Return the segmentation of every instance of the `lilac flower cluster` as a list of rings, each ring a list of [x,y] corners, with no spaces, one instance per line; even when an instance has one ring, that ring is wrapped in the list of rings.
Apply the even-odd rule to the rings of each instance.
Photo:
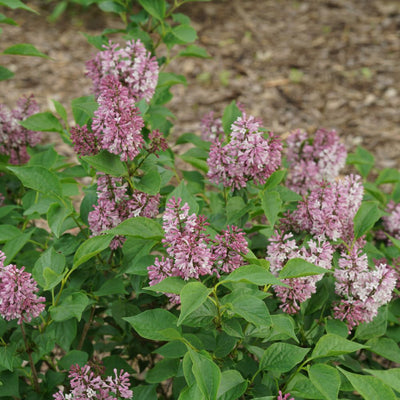
[[[128,91],[128,96],[136,101],[144,99],[149,102],[154,94],[158,79],[159,69],[156,58],[151,56],[139,39],[136,41],[128,41],[125,47],[122,47],[118,44],[109,43],[108,46],[104,46],[104,50],[98,53],[95,58],[87,62],[87,75],[92,79],[95,93],[98,97],[101,92],[101,82],[104,77],[108,75],[114,76]]]
[[[261,126],[260,120],[244,113],[232,124],[230,137],[224,145],[223,137],[215,140],[210,149],[209,157],[207,161],[209,167],[208,178],[213,182],[217,184],[222,183],[224,187],[236,188],[238,189],[246,187],[248,181],[252,180],[257,184],[264,184],[268,178],[281,165],[281,157],[282,145],[278,138],[271,133],[265,133]]]
[[[119,374],[115,368],[114,371],[114,377],[108,376],[104,379],[98,374],[92,371],[90,366],[88,365],[81,367],[75,365],[71,367],[69,375],[71,390],[67,395],[61,391],[53,395],[53,399],[58,400],[66,400],[70,399],[79,400],[87,400],[91,399],[102,400],[117,400],[121,398],[126,399],[131,399],[134,393],[130,389],[129,374],[121,370]]]
[[[201,130],[201,137],[203,140],[213,142],[220,139],[224,134],[221,118],[214,118],[214,111],[210,111],[204,115],[202,119],[200,124]]]
[[[8,109],[5,105],[0,104],[0,153],[10,156],[9,162],[16,165],[25,163],[30,159],[27,150],[28,146],[32,147],[38,144],[41,139],[41,133],[28,130],[20,125],[19,122],[24,120],[28,117],[38,112],[39,108],[35,100],[31,96],[27,98],[23,97],[18,100],[17,105],[13,110]]]
[[[127,88],[120,83],[114,75],[108,75],[100,81],[100,94],[98,99],[99,107],[94,113],[92,128],[95,137],[101,148],[105,149],[114,154],[119,155],[122,161],[133,160],[139,153],[144,144],[144,140],[141,131],[144,125],[144,122],[139,110],[136,106],[134,98],[131,97]],[[94,143],[90,139],[88,143]]]
[[[396,204],[394,201],[390,201],[387,206],[385,211],[390,214],[382,217],[383,227],[384,232],[387,233],[395,238],[400,240],[400,203]],[[383,234],[382,238],[385,239],[386,235]]]
[[[45,298],[36,296],[38,289],[37,284],[32,278],[30,273],[26,272],[23,266],[20,270],[13,264],[5,266],[4,263],[6,257],[4,253],[0,251],[0,314],[4,319],[9,320],[17,319],[18,324],[25,322],[29,322],[34,318],[38,317],[42,313],[45,308]]]
[[[71,128],[70,133],[70,138],[73,143],[74,147],[74,151],[78,154],[82,156],[89,156],[98,154],[99,150],[98,140],[96,136],[92,131],[88,129],[87,125],[82,126],[82,127],[78,125]]]
[[[396,285],[396,281],[397,275],[394,269],[383,263],[377,263],[374,270],[369,269],[367,255],[362,252],[356,245],[349,253],[342,253],[338,263],[338,267],[334,272],[334,276],[336,280],[335,287],[335,291],[342,298],[334,308],[334,317],[346,322],[350,332],[354,327],[363,322],[371,322],[373,318],[377,315],[379,307],[389,302],[392,297],[392,292]]]
[[[169,276],[179,276],[186,280],[193,278],[197,279],[201,276],[214,274],[219,275],[219,271],[229,273],[243,264],[243,259],[240,253],[247,253],[248,249],[244,234],[239,228],[233,226],[216,237],[214,243],[205,232],[207,224],[205,217],[194,214],[189,215],[189,207],[187,203],[181,205],[182,199],[173,197],[166,203],[166,210],[163,216],[163,227],[165,234],[163,241],[168,257],[156,258],[154,265],[148,266],[150,285],[155,285]],[[170,295],[171,301],[179,303],[179,297]]]
[[[349,244],[353,238],[353,219],[361,204],[363,193],[363,185],[359,176],[349,175],[342,179],[331,183],[322,183],[318,186],[312,189],[308,195],[304,195],[303,200],[299,202],[297,209],[284,221],[296,231],[307,231],[316,236],[323,235],[328,238],[334,240],[341,238]]]
[[[98,204],[94,206],[94,210],[89,213],[88,218],[89,226],[94,236],[100,235],[103,232],[116,226],[126,219],[139,216],[154,218],[158,213],[158,208],[160,195],[152,196],[134,189],[132,194],[128,194],[127,182],[123,183],[123,178],[116,178],[109,175],[99,174],[97,186]],[[125,238],[117,236],[113,240],[110,246],[113,249],[121,247]]]
[[[299,130],[294,131],[287,139],[287,158],[289,173],[286,186],[300,194],[304,194],[308,191],[319,187],[321,181],[332,182],[338,175],[340,170],[344,167],[347,155],[346,147],[340,142],[337,133],[333,130],[329,131],[320,129],[315,132],[313,140],[308,136],[306,132]]]
[[[266,259],[270,262],[270,270],[275,276],[279,276],[279,273],[290,259],[297,258],[301,258],[322,268],[331,269],[334,249],[323,237],[317,237],[307,242],[308,248],[304,247],[300,248],[293,237],[293,233],[280,233],[276,232],[270,239],[270,243],[267,248],[267,255]],[[312,294],[316,292],[316,283],[322,279],[322,275],[314,275],[310,276],[297,278],[283,279],[282,282],[288,285],[288,287],[274,286],[275,291],[282,304],[280,307],[285,312],[291,314],[297,313],[300,309],[300,304],[310,298]]]

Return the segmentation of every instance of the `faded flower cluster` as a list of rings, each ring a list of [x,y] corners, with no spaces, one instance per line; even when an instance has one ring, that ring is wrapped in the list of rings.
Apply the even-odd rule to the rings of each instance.
[[[232,124],[231,129],[230,137],[226,138],[217,136],[211,146],[207,162],[209,167],[208,178],[214,183],[218,184],[222,183],[224,187],[240,189],[246,187],[248,181],[253,181],[257,184],[264,184],[268,178],[281,165],[281,157],[282,145],[279,139],[270,132],[266,133],[262,127],[260,120],[243,112],[241,116]]]
[[[118,375],[117,369],[114,369],[114,376],[107,376],[106,378],[102,378],[100,373],[93,372],[88,364],[80,368],[78,365],[72,365],[70,371],[69,376],[71,389],[69,393],[64,393],[61,390],[52,396],[56,400],[87,400],[91,399],[102,400],[117,400],[121,398],[126,399],[131,399],[134,394],[130,388],[129,374],[121,370]]]
[[[134,189],[132,193],[128,192],[127,183],[121,178],[116,178],[109,175],[98,173],[98,179],[97,186],[98,204],[94,206],[94,210],[89,213],[88,218],[89,226],[94,236],[99,235],[103,232],[118,225],[123,221],[131,217],[144,216],[142,217],[154,218],[158,213],[159,199],[160,195],[152,196]],[[123,245],[124,238],[116,236],[111,243],[111,248],[115,249]]]
[[[168,257],[156,258],[154,265],[148,266],[150,285],[155,285],[169,276],[179,276],[186,280],[193,278],[197,279],[201,276],[215,274],[219,276],[219,272],[230,272],[242,265],[243,259],[240,254],[247,253],[247,243],[241,230],[236,227],[230,227],[215,238],[215,242],[211,240],[205,232],[207,224],[205,217],[194,214],[189,214],[189,205],[186,203],[182,205],[182,200],[173,197],[166,203],[166,210],[163,216],[163,227],[165,234],[163,241]],[[179,298],[170,296],[172,301],[177,302]]]
[[[159,69],[157,61],[146,49],[140,40],[135,41],[128,41],[124,48],[117,44],[109,43],[108,46],[104,46],[104,50],[100,52],[91,60],[87,62],[87,75],[92,79],[96,96],[100,96],[102,91],[101,87],[103,78],[110,75],[115,77],[128,91],[128,97],[136,101],[144,99],[149,102],[154,94],[158,79]]]
[[[323,129],[318,129],[311,139],[306,132],[299,130],[294,131],[287,139],[287,161],[289,174],[286,182],[288,187],[300,194],[305,194],[310,190],[317,189],[321,182],[331,182],[339,175],[339,171],[344,167],[347,155],[346,147],[341,143],[335,130],[328,131]]]
[[[25,322],[29,322],[34,318],[38,317],[42,313],[45,308],[45,298],[37,296],[38,289],[37,284],[32,278],[31,274],[25,271],[25,267],[19,268],[12,264],[4,266],[4,262],[6,257],[0,250],[0,315],[7,321],[17,319],[18,324]]]
[[[356,326],[363,322],[371,322],[373,318],[377,315],[379,307],[389,302],[392,297],[392,292],[396,285],[396,279],[397,275],[394,269],[384,263],[377,263],[374,269],[369,269],[367,255],[356,246],[348,253],[342,253],[338,263],[338,268],[334,270],[335,284],[335,291],[341,298],[334,308],[334,314],[335,318],[345,321],[350,331]]]
[[[13,110],[8,109],[5,105],[0,104],[0,153],[10,156],[9,162],[16,165],[25,163],[30,160],[27,151],[27,147],[32,147],[37,145],[41,139],[41,133],[28,130],[20,125],[19,122],[24,120],[28,117],[38,112],[39,108],[35,100],[31,96],[27,98],[23,97],[18,100],[17,105]]]
[[[294,238],[292,233],[280,233],[276,232],[270,239],[270,243],[267,248],[267,255],[266,259],[270,262],[270,270],[275,276],[279,276],[279,273],[290,259],[297,258],[301,258],[322,268],[331,269],[334,249],[323,237],[317,237],[308,241],[306,247],[299,247]],[[282,303],[281,307],[284,312],[291,314],[297,313],[300,309],[300,304],[310,298],[312,294],[316,292],[316,283],[322,279],[323,275],[313,275],[313,276],[285,279],[281,281],[289,286],[288,287],[278,286],[274,286],[274,290]]]

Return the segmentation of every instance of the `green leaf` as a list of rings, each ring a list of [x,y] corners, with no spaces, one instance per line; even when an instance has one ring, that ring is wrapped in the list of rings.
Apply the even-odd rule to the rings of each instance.
[[[159,193],[161,185],[161,177],[156,167],[149,169],[140,179],[138,182],[135,182],[135,187],[139,190],[143,192],[147,193],[151,195],[155,195]]]
[[[144,217],[133,217],[124,221],[116,227],[110,230],[109,232],[115,235],[118,235],[134,237],[146,239],[150,239],[161,240],[164,236],[164,232],[162,228],[159,223],[152,219]]]
[[[276,221],[282,205],[282,201],[278,192],[274,191],[267,191],[267,190],[262,193],[262,197],[261,199],[262,203],[262,207],[267,218],[271,226],[274,226]]]
[[[298,343],[298,340],[294,330],[295,328],[295,323],[292,317],[286,314],[277,314],[271,315],[272,331],[269,340],[276,340],[274,336],[278,336],[285,335],[292,339]]]
[[[61,185],[56,175],[43,167],[37,166],[19,166],[17,167],[7,167],[7,169],[14,173],[24,186],[30,188],[47,195],[52,194],[59,195],[59,197],[62,193]]]
[[[236,314],[243,318],[247,321],[257,326],[270,326],[272,322],[268,309],[265,303],[260,299],[254,296],[250,295],[242,295],[234,298],[231,303],[231,310]]]
[[[119,295],[127,294],[127,291],[125,289],[124,281],[123,277],[114,277],[116,278],[109,279],[105,281],[102,285],[99,290],[95,291],[93,294],[96,296],[104,296],[116,294],[121,294]]]
[[[396,169],[390,168],[386,168],[382,170],[381,170],[375,183],[378,185],[389,183],[396,183],[400,181],[400,172]]]
[[[34,231],[32,230],[29,232],[25,233],[21,233],[17,236],[16,236],[12,238],[14,239],[7,241],[2,250],[6,256],[6,263],[10,263],[19,252],[25,245],[29,240]]]
[[[390,368],[392,369],[384,370],[378,370],[364,369],[366,372],[378,378],[386,384],[394,389],[398,392],[400,392],[400,368]]]
[[[346,162],[348,164],[356,165],[355,166],[362,176],[363,178],[367,177],[375,162],[374,156],[369,152],[365,149],[361,147],[357,147],[356,152],[348,155]]]
[[[218,400],[235,400],[240,398],[245,392],[247,388],[248,384],[247,382],[238,371],[234,370],[224,370],[221,375],[221,379],[217,395]]]
[[[58,322],[67,320],[71,318],[75,318],[80,321],[83,312],[86,308],[89,303],[89,299],[85,294],[80,292],[76,292],[62,299],[59,305],[50,307],[50,314],[53,320]]]
[[[292,393],[290,394],[297,397],[295,398],[314,399],[324,399],[323,395],[319,391],[313,384],[310,379],[303,375],[298,373],[294,375],[294,377],[288,385],[286,391]]]
[[[102,0],[98,2],[98,6],[102,11],[107,12],[113,12],[117,14],[120,14],[126,11],[122,4],[116,1],[110,0]]]
[[[306,355],[310,350],[309,348],[302,348],[291,344],[285,343],[273,343],[265,350],[260,362],[260,370],[275,371],[283,373],[289,371],[302,361]]]
[[[0,347],[0,368],[3,367],[9,371],[13,371],[14,367],[18,367],[18,361],[21,362],[21,361],[17,355],[16,352],[17,345],[14,343],[12,343],[8,345],[4,345]],[[1,394],[1,388],[0,390],[0,396]]]
[[[15,20],[14,20],[11,18],[6,17],[5,15],[0,13],[0,23],[2,23],[10,25],[16,26],[18,25]]]
[[[176,74],[174,73],[160,72],[159,75],[157,87],[158,88],[166,86],[166,87],[170,87],[177,84],[182,84],[186,86],[187,84],[186,78],[182,75]]]
[[[235,122],[237,118],[241,116],[242,114],[238,107],[237,106],[235,101],[232,101],[230,105],[226,107],[223,114],[222,121],[223,129],[226,135],[229,136],[231,131],[231,125]]]
[[[164,341],[168,341],[170,337],[161,332],[164,330],[171,329],[179,331],[177,324],[178,318],[170,312],[164,309],[158,309],[147,310],[135,316],[122,318],[126,321],[136,330],[139,335],[146,339]]]
[[[238,268],[228,275],[220,280],[221,283],[236,282],[242,282],[254,284],[258,286],[263,286],[271,284],[276,285],[284,286],[280,280],[273,275],[265,268],[259,265],[250,264],[252,265],[245,265]]]
[[[98,254],[105,249],[109,247],[110,243],[113,238],[113,235],[101,235],[99,236],[95,236],[88,239],[80,245],[76,252],[74,256],[73,268],[76,268]]]
[[[251,208],[251,204],[246,205],[242,197],[238,196],[234,196],[229,199],[226,207],[227,223],[228,224],[230,225],[236,222],[248,212]]]
[[[195,45],[189,45],[182,51],[178,54],[179,56],[188,57],[208,58],[212,58],[207,52],[205,49]]]
[[[4,398],[8,398],[5,396],[10,396],[14,398],[21,398],[20,395],[20,391],[19,384],[20,380],[18,374],[14,372],[8,371],[2,371],[0,374],[0,395]]]
[[[108,45],[108,40],[106,36],[102,35],[91,35],[84,33],[82,33],[90,44],[97,48],[98,50],[103,51],[104,49],[103,45]]]
[[[47,132],[56,132],[63,133],[63,128],[61,124],[57,118],[53,114],[49,112],[44,112],[42,113],[38,113],[30,116],[22,121],[18,123],[28,130],[36,131]]]
[[[166,8],[166,4],[165,0],[139,0],[139,4],[152,16],[156,19],[162,22],[165,15]]]
[[[400,363],[400,350],[398,344],[392,339],[384,337],[378,338],[371,339],[366,342],[366,346],[368,346],[370,351],[379,355],[391,361],[398,363]]]
[[[348,336],[348,328],[345,322],[339,320],[333,319],[327,319],[326,322],[326,332],[329,334],[334,334],[342,337],[345,338]]]
[[[61,280],[63,276],[63,272],[65,267],[66,261],[65,256],[55,251],[55,250],[52,246],[44,252],[42,254],[36,262],[33,268],[32,275],[36,282],[45,290],[49,290],[56,286]]]
[[[69,352],[63,357],[59,360],[58,365],[60,368],[69,371],[71,366],[77,364],[82,367],[87,363],[88,359],[88,354],[85,352],[77,350],[72,350]]]
[[[206,300],[208,296],[213,290],[206,287],[200,282],[190,282],[185,285],[181,291],[180,295],[181,301],[181,313],[179,317],[177,325],[181,325],[186,318],[193,312],[199,308]]]
[[[4,50],[3,54],[12,55],[34,56],[49,59],[50,57],[36,49],[36,47],[31,44],[24,44],[23,43],[19,44],[13,45]]]
[[[204,355],[196,352],[189,348],[189,353],[193,364],[192,369],[197,384],[203,395],[206,400],[216,400],[219,387],[221,379],[221,372],[218,366],[210,359]]]
[[[193,133],[187,132],[179,136],[179,137],[176,142],[177,145],[180,144],[190,143],[201,149],[206,150],[204,151],[209,151],[210,147],[210,142],[202,140],[199,136]]]
[[[373,227],[376,221],[384,215],[384,212],[379,209],[377,203],[369,201],[364,201],[361,205],[354,218],[354,229],[355,239],[362,237],[366,233]]]
[[[47,218],[49,226],[51,230],[58,239],[64,231],[63,226],[65,220],[72,212],[64,207],[57,203],[53,203],[50,207],[47,213]]]
[[[375,400],[380,399],[391,400],[395,400],[396,398],[391,388],[389,387],[379,379],[373,376],[368,376],[351,373],[341,368],[337,367],[340,371],[350,382],[356,391],[361,395],[363,399],[368,400]]]
[[[98,104],[95,100],[93,95],[85,96],[74,99],[71,102],[71,106],[73,114],[75,121],[79,126],[83,126],[88,123],[88,121],[94,117],[94,113],[98,108]]]
[[[325,399],[330,400],[337,400],[341,381],[339,372],[333,367],[323,364],[315,364],[311,366],[308,372],[311,381],[318,390],[323,394]]]
[[[360,344],[346,339],[340,336],[332,334],[328,334],[321,337],[318,341],[316,345],[312,354],[312,359],[323,357],[335,356],[354,352],[367,347]]]
[[[195,41],[197,37],[197,34],[195,29],[189,25],[179,25],[173,28],[172,29],[172,34],[182,43],[189,43]]]
[[[22,1],[18,0],[0,0],[0,5],[8,7],[12,9],[23,9],[27,11],[33,12],[37,14],[38,14],[38,12],[24,4]]]
[[[148,371],[146,377],[146,381],[150,383],[159,383],[173,377],[177,374],[180,363],[180,359],[165,359],[158,362],[152,369]]]
[[[291,258],[285,265],[282,269],[279,274],[279,279],[286,279],[302,277],[323,274],[330,271],[320,267],[319,267],[303,259],[299,258]]]
[[[13,225],[3,224],[5,225],[0,225],[0,243],[9,241],[18,236],[22,233],[21,232],[18,228]]]
[[[2,66],[0,66],[0,81],[6,80],[12,78],[15,74],[13,72],[6,68]]]
[[[387,307],[380,307],[378,314],[371,322],[367,323],[363,323],[358,326],[355,333],[354,338],[361,340],[367,340],[376,337],[382,336],[386,333],[387,327],[388,310]]]
[[[177,201],[178,197],[182,199],[181,204],[182,207],[185,203],[189,203],[190,213],[197,213],[199,209],[199,206],[196,199],[189,191],[184,181],[180,181],[182,182],[169,194],[167,198],[167,203],[173,196]]]
[[[155,285],[153,286],[147,287],[144,289],[157,292],[166,293],[180,294],[183,288],[187,283],[186,281],[179,277],[167,277]]]
[[[56,111],[58,115],[62,118],[65,123],[69,122],[68,121],[68,117],[67,112],[64,106],[59,102],[55,100],[52,100],[53,103]]]
[[[116,177],[125,176],[127,175],[127,170],[126,166],[120,159],[119,155],[112,154],[105,150],[102,150],[99,154],[91,156],[82,156],[81,158],[94,168],[97,170]]]

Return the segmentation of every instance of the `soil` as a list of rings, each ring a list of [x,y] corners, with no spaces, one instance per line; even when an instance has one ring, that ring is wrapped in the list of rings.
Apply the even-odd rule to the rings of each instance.
[[[312,131],[320,127],[336,129],[351,152],[358,145],[364,146],[375,155],[378,168],[400,167],[400,2],[396,0],[308,0],[300,1],[278,0],[215,0],[211,2],[189,3],[180,9],[190,17],[198,33],[197,44],[207,49],[212,59],[177,58],[168,66],[168,70],[186,75],[188,86],[174,86],[174,98],[170,106],[176,117],[173,137],[187,131],[199,132],[199,121],[206,112],[213,110],[218,114],[234,99],[243,103],[249,113],[262,118],[265,126],[280,135],[297,128]],[[20,95],[34,93],[43,111],[52,107],[51,98],[68,106],[71,100],[91,93],[91,82],[85,75],[85,62],[97,52],[80,32],[97,35],[105,28],[117,28],[122,26],[117,16],[106,15],[93,6],[86,11],[72,6],[55,22],[49,22],[48,18],[55,3],[36,0],[27,4],[39,11],[40,15],[18,10],[0,10],[18,22],[18,27],[3,25],[0,50],[17,43],[32,43],[41,51],[49,55],[51,59],[2,55],[0,63],[15,72],[15,78],[0,83],[0,101],[13,108]],[[47,134],[46,140],[55,142],[67,156],[72,150],[62,145],[56,134]]]

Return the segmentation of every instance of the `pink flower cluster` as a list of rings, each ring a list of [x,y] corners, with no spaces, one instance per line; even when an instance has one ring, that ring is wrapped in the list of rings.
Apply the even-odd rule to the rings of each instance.
[[[230,227],[220,235],[217,235],[214,243],[205,232],[207,224],[205,217],[194,214],[189,215],[189,207],[187,203],[181,205],[182,199],[171,198],[166,205],[166,210],[163,216],[163,227],[165,234],[163,241],[168,256],[156,259],[154,265],[148,266],[150,285],[155,285],[169,276],[179,276],[186,280],[193,278],[197,279],[201,276],[216,273],[218,276],[220,271],[229,273],[243,264],[243,259],[240,254],[247,253],[248,249],[244,234],[238,227]],[[170,296],[172,301],[179,302],[179,297]]]
[[[297,209],[284,221],[296,231],[307,231],[316,236],[323,235],[328,238],[334,240],[341,238],[349,244],[353,238],[353,219],[361,204],[363,196],[363,186],[360,176],[350,175],[342,179],[329,183],[322,183],[311,190],[309,194],[303,196],[303,200],[299,202]]]
[[[224,134],[221,118],[214,118],[214,111],[210,111],[204,115],[202,119],[200,124],[201,130],[201,138],[206,141],[210,141],[213,142],[220,139]]]
[[[114,75],[108,75],[100,81],[100,94],[98,98],[99,108],[95,111],[92,126],[92,130],[95,137],[101,148],[105,149],[114,154],[119,155],[122,161],[133,160],[139,153],[144,144],[144,140],[141,131],[144,125],[144,122],[139,110],[136,106],[134,98],[131,97],[127,88],[122,85]],[[95,140],[88,140],[92,144]]]
[[[94,236],[100,235],[103,232],[116,226],[126,219],[139,216],[154,218],[158,213],[159,195],[152,196],[134,189],[132,194],[128,193],[127,182],[123,183],[123,178],[116,178],[109,175],[99,174],[97,186],[98,204],[94,206],[94,210],[89,213],[88,218],[89,226]],[[115,249],[123,245],[124,238],[116,236],[111,243],[111,248]]]
[[[71,128],[70,133],[70,138],[74,145],[74,151],[78,154],[82,156],[87,156],[96,155],[99,151],[99,147],[98,140],[96,136],[92,131],[88,129],[87,125],[81,126],[77,125],[77,126]]]
[[[304,247],[300,248],[293,237],[293,233],[280,233],[276,232],[270,239],[270,243],[267,248],[267,255],[266,259],[270,262],[270,270],[275,276],[279,276],[279,273],[290,259],[297,258],[301,258],[322,268],[331,269],[332,265],[332,259],[334,250],[330,243],[326,241],[321,237],[317,237],[307,242],[308,248]],[[300,304],[310,298],[312,294],[316,292],[316,283],[322,279],[323,275],[313,275],[313,276],[285,279],[281,281],[290,287],[274,286],[275,291],[282,304],[280,307],[285,312],[291,314],[297,313],[300,309]]]
[[[92,79],[96,96],[100,95],[102,91],[101,87],[103,78],[108,75],[114,76],[128,91],[128,97],[136,101],[143,99],[149,102],[154,94],[158,79],[159,69],[157,61],[146,49],[139,39],[136,41],[128,41],[125,47],[122,47],[118,44],[109,43],[108,46],[104,46],[104,50],[98,53],[95,58],[87,62],[87,75]]]
[[[81,367],[75,365],[71,367],[69,375],[71,390],[67,395],[61,391],[53,395],[53,399],[58,400],[66,400],[70,399],[77,400],[87,400],[91,399],[102,400],[117,400],[121,398],[126,399],[131,399],[134,393],[130,389],[129,374],[121,370],[119,374],[115,368],[114,371],[114,377],[108,376],[104,379],[98,374],[92,371],[90,366],[88,365]]]
[[[39,108],[35,100],[31,96],[27,98],[23,97],[18,100],[17,105],[13,110],[9,110],[5,105],[0,104],[0,153],[10,156],[9,162],[12,164],[23,164],[30,160],[27,151],[27,146],[33,147],[41,141],[41,133],[28,130],[20,125],[19,122],[24,120],[28,117],[38,112]]]
[[[26,272],[24,266],[20,269],[11,264],[4,267],[4,261],[6,257],[4,253],[0,251],[0,315],[6,320],[10,320],[17,319],[18,324],[22,324],[22,322],[29,322],[34,318],[38,317],[42,313],[45,308],[45,298],[36,296],[38,289],[37,284],[32,278],[30,273]]]
[[[390,214],[382,217],[383,227],[384,233],[387,233],[395,238],[400,240],[400,203],[397,204],[390,200],[385,211]],[[386,234],[382,238],[386,239]]]
[[[319,187],[321,181],[332,182],[338,175],[340,170],[344,167],[347,155],[346,147],[340,142],[337,134],[335,130],[328,131],[323,129],[319,129],[314,133],[314,138],[310,138],[307,133],[301,130],[294,131],[287,139],[287,160],[289,173],[286,186],[300,194],[304,194],[308,191]]]
[[[383,263],[377,263],[374,269],[369,269],[367,255],[362,253],[356,245],[349,253],[342,253],[338,263],[338,267],[334,272],[334,276],[336,280],[335,287],[335,291],[342,298],[334,308],[334,317],[346,322],[350,332],[353,328],[363,322],[371,322],[373,318],[377,315],[379,307],[389,302],[392,297],[392,292],[396,285],[396,281],[397,275],[394,269]]]
[[[216,139],[211,146],[209,156],[207,162],[209,167],[208,178],[213,182],[217,184],[222,183],[224,187],[236,188],[238,189],[246,187],[248,181],[252,180],[257,184],[264,184],[270,175],[279,168],[281,161],[282,144],[271,132],[267,133],[262,129],[260,120],[244,113],[232,124],[230,138],[225,139],[227,143],[224,144],[223,138]]]

